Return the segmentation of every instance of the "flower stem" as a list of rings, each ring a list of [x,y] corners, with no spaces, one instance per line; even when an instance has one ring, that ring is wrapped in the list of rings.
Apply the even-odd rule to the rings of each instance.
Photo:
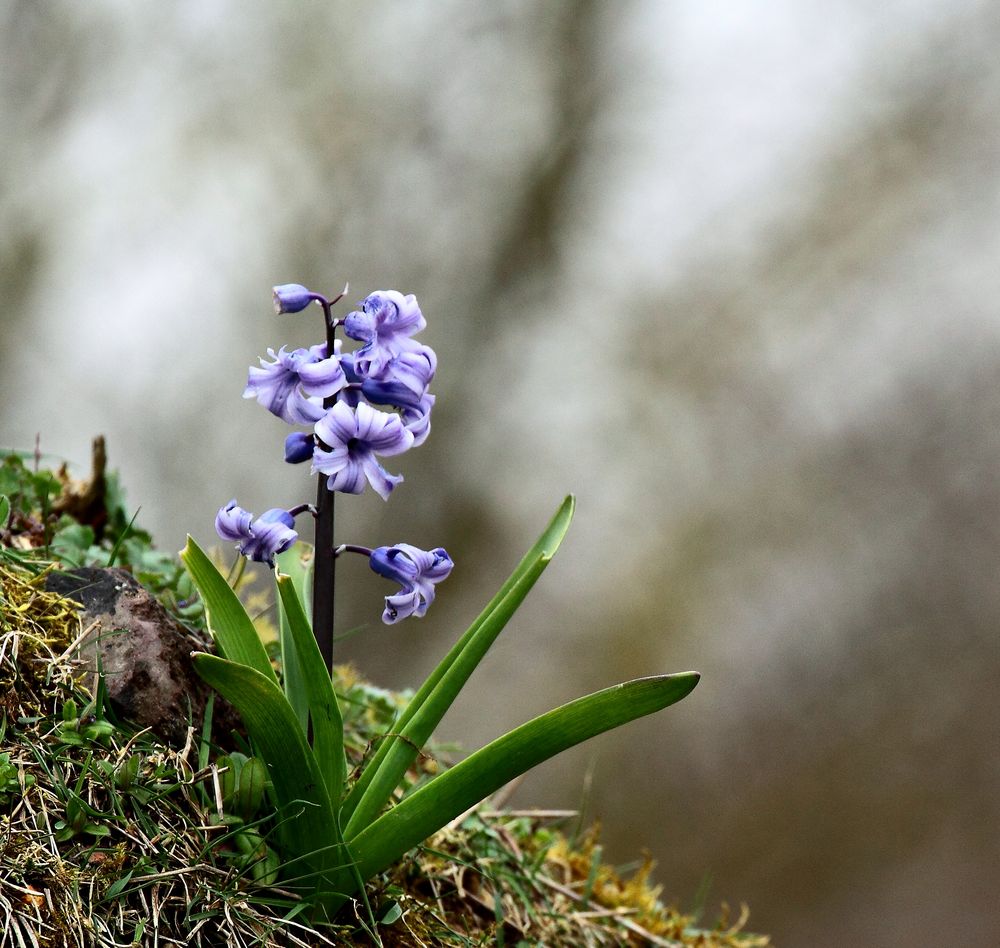
[[[321,472],[318,476],[315,527],[313,595],[313,631],[321,654],[328,669],[332,670],[334,615],[335,570],[336,560],[334,554],[334,493],[327,488],[327,476]],[[332,301],[323,300],[321,304],[324,312],[328,355],[332,356],[335,350],[334,339],[336,323],[331,314]],[[337,399],[335,395],[324,398],[324,408],[330,409]]]
[[[348,552],[360,554],[370,558],[374,550],[367,547],[351,544],[342,544],[334,550],[334,556],[338,557],[343,553]]]

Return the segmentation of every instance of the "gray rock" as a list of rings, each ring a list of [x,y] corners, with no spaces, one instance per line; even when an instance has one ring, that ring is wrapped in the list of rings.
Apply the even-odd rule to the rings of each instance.
[[[189,654],[194,650],[212,650],[211,646],[181,625],[129,572],[116,568],[83,568],[49,574],[45,587],[81,604],[84,628],[98,622],[81,645],[80,656],[95,675],[102,671],[113,712],[141,727],[148,727],[167,742],[179,746],[185,742],[189,723],[200,733],[209,688],[195,672]],[[232,709],[217,696],[213,718],[213,733],[223,733],[237,722]]]

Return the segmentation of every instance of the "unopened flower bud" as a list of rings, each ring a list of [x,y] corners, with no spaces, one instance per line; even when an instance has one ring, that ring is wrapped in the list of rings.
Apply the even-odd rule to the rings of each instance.
[[[287,463],[298,464],[312,459],[315,444],[313,433],[294,432],[285,437],[284,459]]]
[[[273,287],[273,300],[276,314],[290,314],[302,311],[313,301],[319,299],[319,295],[314,293],[304,286],[297,284],[287,284]]]

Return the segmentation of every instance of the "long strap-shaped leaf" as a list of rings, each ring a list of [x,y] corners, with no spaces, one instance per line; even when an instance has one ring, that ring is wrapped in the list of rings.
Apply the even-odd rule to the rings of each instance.
[[[356,836],[346,838],[361,877],[367,879],[386,868],[441,827],[515,778],[543,761],[591,737],[675,703],[691,692],[700,678],[697,671],[633,680],[576,700],[536,718],[491,743],[437,777],[400,802]],[[351,890],[350,880],[345,872],[335,885],[339,892]]]
[[[308,729],[308,702],[297,655],[284,610],[279,609],[279,640],[281,657],[282,681],[285,694],[297,716],[304,731]],[[302,543],[298,543],[275,557],[277,571],[290,576],[305,615],[311,615],[311,578],[314,559],[310,547]]]
[[[393,735],[385,739],[345,800],[341,815],[347,839],[357,834],[376,817],[401,781],[407,770],[472,673],[554,555],[568,530],[575,506],[575,499],[571,495],[566,498],[541,536],[476,620],[452,648],[414,696],[393,728]]]
[[[206,607],[209,627],[223,655],[234,662],[252,668],[277,686],[277,679],[259,635],[241,602],[224,577],[192,538],[188,536],[186,545],[180,555],[197,588]]]
[[[193,660],[196,671],[240,712],[256,751],[268,767],[279,817],[279,830],[286,859],[295,859],[295,876],[310,877],[309,889],[315,886],[330,892],[334,866],[342,869],[345,858],[337,823],[324,777],[295,715],[279,687],[254,669],[205,653],[194,653]]]
[[[291,577],[277,574],[277,588],[297,666],[301,674],[301,686],[305,693],[312,730],[312,746],[332,802],[335,808],[341,800],[346,772],[343,744],[343,720],[332,682]]]

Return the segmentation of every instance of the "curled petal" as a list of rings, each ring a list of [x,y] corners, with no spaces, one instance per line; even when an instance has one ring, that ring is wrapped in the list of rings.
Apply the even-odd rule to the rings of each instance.
[[[426,393],[416,408],[403,408],[402,418],[404,426],[414,437],[412,446],[416,447],[422,444],[429,435],[431,426],[430,421],[431,410],[435,401],[434,394]]]
[[[357,421],[355,438],[366,444],[372,451],[382,455],[394,455],[406,451],[413,444],[413,435],[405,429],[398,416],[376,410],[366,403],[360,403],[356,409],[355,416]]]
[[[215,521],[215,529],[220,538],[232,542],[238,542],[248,536],[253,515],[249,512],[237,506],[235,498],[218,511]]]
[[[384,500],[388,500],[390,493],[405,479],[400,475],[393,475],[388,473],[378,462],[370,452],[367,456],[363,457],[361,463],[369,484]]]
[[[415,408],[426,393],[429,384],[433,378],[436,368],[436,357],[432,349],[426,346],[419,346],[413,350],[400,354],[388,363],[381,377],[364,379],[362,386],[362,392],[369,401],[376,404],[385,404],[400,408]]]
[[[349,383],[338,357],[325,358],[326,344],[309,349],[310,360],[302,360],[297,369],[303,390],[309,395],[324,398],[334,395]]]
[[[381,620],[386,624],[391,624],[415,614],[419,617],[424,614],[417,611],[420,606],[420,597],[416,590],[408,592],[402,591],[394,595],[385,597],[385,605]]]

